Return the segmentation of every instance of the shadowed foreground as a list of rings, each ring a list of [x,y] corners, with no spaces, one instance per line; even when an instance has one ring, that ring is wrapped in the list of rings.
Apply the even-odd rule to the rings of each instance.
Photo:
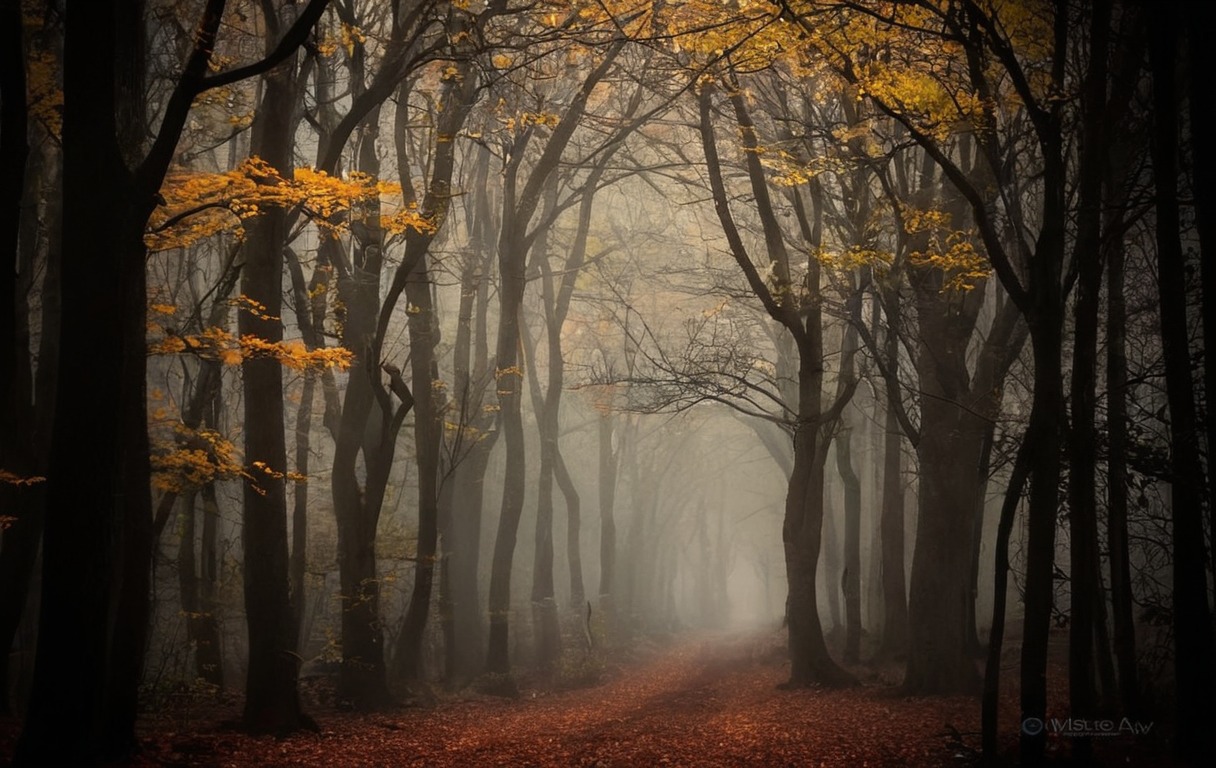
[[[608,681],[597,687],[552,694],[526,691],[519,700],[479,697],[450,700],[428,709],[411,708],[374,716],[316,710],[320,733],[301,733],[286,739],[247,736],[221,729],[218,719],[176,723],[144,721],[144,753],[133,765],[206,766],[316,766],[323,768],[366,766],[736,766],[740,765],[805,766],[957,766],[974,764],[978,745],[978,701],[965,697],[903,697],[894,686],[876,683],[843,690],[809,689],[786,691],[776,689],[789,673],[776,638],[701,636],[652,651],[645,660],[611,671]],[[1017,743],[1014,704],[1007,699],[1001,728],[1010,749]],[[11,749],[12,735],[6,733],[6,750]]]

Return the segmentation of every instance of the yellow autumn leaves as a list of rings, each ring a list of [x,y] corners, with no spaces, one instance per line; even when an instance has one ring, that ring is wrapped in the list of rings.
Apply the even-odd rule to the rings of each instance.
[[[190,354],[206,359],[215,360],[227,365],[238,365],[248,358],[268,357],[293,370],[348,369],[352,360],[352,352],[340,347],[310,348],[300,340],[273,342],[248,334],[239,337],[223,328],[211,327],[194,334],[181,334],[156,322],[149,322],[151,337],[148,344],[148,352],[153,355]],[[231,303],[264,319],[277,320],[265,314],[260,306],[244,297],[239,297]],[[150,306],[151,313],[170,316],[176,309],[171,305],[155,303]]]
[[[909,207],[904,207],[904,231],[924,238],[923,247],[909,254],[909,262],[913,267],[939,269],[945,274],[942,291],[970,291],[989,276],[991,267],[984,253],[976,248],[973,241],[974,233],[953,227],[950,214],[939,210],[919,210]]]
[[[296,168],[291,180],[283,178],[270,164],[255,156],[247,159],[234,169],[216,173],[178,171],[169,175],[161,191],[164,202],[152,215],[144,240],[150,251],[158,251],[184,247],[224,232],[242,235],[242,222],[271,208],[300,209],[323,232],[334,235],[344,232],[351,221],[379,202],[378,224],[389,236],[401,234],[408,230],[431,231],[435,226],[411,204],[405,203],[401,185],[377,180],[366,174],[352,172],[344,179],[310,168]]]

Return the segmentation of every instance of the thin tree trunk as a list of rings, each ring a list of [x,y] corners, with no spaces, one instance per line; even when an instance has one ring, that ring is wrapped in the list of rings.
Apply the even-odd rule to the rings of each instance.
[[[903,480],[902,434],[896,413],[899,392],[888,386],[884,428],[882,511],[880,516],[883,606],[883,634],[879,655],[896,659],[906,656],[908,626],[905,557],[905,502]],[[888,327],[884,345],[888,366],[894,366],[898,359],[898,337],[893,327]],[[888,302],[888,317],[897,316],[897,309]]]
[[[861,629],[861,594],[860,585],[861,563],[860,541],[861,489],[860,481],[852,465],[851,446],[851,429],[845,425],[835,439],[837,468],[844,486],[844,570],[842,576],[842,585],[845,607],[845,624],[846,632],[844,658],[846,662],[857,663],[859,659]]]
[[[613,419],[611,411],[601,412],[598,421],[598,495],[600,518],[600,561],[599,606],[609,637],[613,636],[616,630],[616,607],[614,597],[617,593],[616,574],[616,536],[615,503],[619,454],[613,450]]]
[[[1129,550],[1128,523],[1127,412],[1126,309],[1124,294],[1124,252],[1121,238],[1111,238],[1108,242],[1106,372],[1108,394],[1107,411],[1108,448],[1107,455],[1107,526],[1114,646],[1117,663],[1120,698],[1124,711],[1131,717],[1141,715]]]
[[[406,286],[407,301],[416,309],[409,316],[410,354],[413,390],[415,394],[415,450],[419,473],[419,528],[415,576],[409,604],[402,625],[398,648],[398,672],[410,680],[420,680],[422,675],[422,650],[425,628],[430,608],[437,548],[438,520],[440,415],[437,406],[437,394],[432,383],[438,379],[435,349],[439,334],[432,297],[427,258],[423,255]]]
[[[1078,224],[1072,259],[1078,270],[1077,297],[1074,306],[1073,372],[1071,382],[1071,429],[1068,441],[1069,466],[1070,592],[1069,660],[1070,714],[1088,720],[1096,715],[1095,667],[1093,661],[1097,633],[1095,607],[1102,597],[1097,533],[1096,466],[1097,462],[1096,397],[1098,317],[1102,267],[1101,234],[1102,172],[1106,157],[1104,122],[1106,110],[1107,66],[1109,39],[1110,4],[1104,0],[1096,0],[1091,13],[1089,66],[1082,94],[1082,138],[1078,185]],[[1092,740],[1086,736],[1070,741],[1073,757],[1083,763],[1092,758]]]
[[[983,684],[981,718],[982,756],[985,764],[1000,764],[1001,758],[998,741],[998,731],[1000,680],[1002,671],[1001,656],[1003,648],[1009,573],[1009,543],[1015,516],[1022,499],[1025,485],[1030,475],[1030,457],[1037,440],[1028,429],[1019,448],[1004,498],[996,532],[992,622],[989,637]]]

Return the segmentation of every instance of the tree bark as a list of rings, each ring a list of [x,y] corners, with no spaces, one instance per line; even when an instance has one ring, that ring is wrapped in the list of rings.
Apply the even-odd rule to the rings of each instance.
[[[287,464],[281,364],[271,356],[247,357],[242,364],[244,398],[245,456],[251,478],[244,483],[243,531],[244,589],[249,641],[249,657],[243,727],[254,733],[283,733],[314,725],[301,709],[297,687],[297,638],[292,631],[294,614],[288,582],[289,565],[285,485]],[[272,207],[248,225],[241,291],[250,304],[239,311],[238,328],[241,336],[252,335],[274,345],[281,341],[283,250],[286,240],[286,212]],[[251,151],[271,165],[282,178],[291,178],[293,116],[296,108],[295,65],[290,63],[265,75],[262,98],[252,128]],[[268,28],[277,28],[277,22],[267,20]]]
[[[1208,4],[1194,3],[1187,5],[1186,21],[1189,43],[1186,47],[1189,57],[1187,72],[1190,142],[1194,174],[1192,185],[1196,211],[1195,222],[1200,244],[1201,319],[1205,343],[1216,341],[1216,153],[1208,142],[1216,129],[1216,101],[1207,78],[1216,65],[1210,42],[1216,30],[1216,15]],[[1204,400],[1206,404],[1204,427],[1209,463],[1216,454],[1216,354],[1204,354],[1203,359]],[[1207,478],[1209,551],[1209,566],[1212,578],[1216,580],[1216,472],[1211,472],[1210,465]]]
[[[861,630],[861,592],[860,588],[861,558],[860,546],[861,484],[852,463],[850,427],[844,426],[835,439],[837,469],[844,486],[844,568],[842,576],[842,589],[844,597],[846,634],[844,656],[846,662],[857,663],[859,659]]]
[[[150,193],[138,187],[118,140],[115,69],[97,63],[116,61],[121,11],[116,2],[99,2],[75,7],[65,17],[63,161],[63,189],[61,375],[91,384],[89,397],[61,398],[56,405],[49,463],[43,565],[43,592],[33,690],[26,722],[15,756],[16,763],[81,764],[124,755],[134,748],[134,701],[147,618],[147,582],[151,512],[145,412],[145,285],[142,228],[154,204]],[[114,632],[110,618],[114,611],[133,624]],[[61,737],[64,722],[73,724],[73,739]],[[81,438],[78,425],[88,423],[92,438]],[[114,658],[112,651],[134,654],[134,660]]]
[[[516,178],[524,147],[517,147],[505,171],[503,216],[498,245],[500,284],[500,307],[495,376],[507,457],[502,502],[492,564],[490,591],[490,629],[486,668],[489,673],[503,675],[510,673],[509,624],[511,605],[511,570],[524,496],[525,450],[521,410],[522,381],[524,373],[519,364],[520,327],[519,318],[526,281],[527,227],[537,209],[542,193],[583,115],[592,90],[607,74],[623,47],[623,43],[614,43],[585,80],[552,133],[522,190],[516,190]]]
[[[1126,304],[1124,296],[1124,252],[1122,239],[1112,238],[1107,245],[1107,289],[1106,360],[1108,449],[1107,454],[1107,527],[1114,647],[1118,670],[1120,700],[1128,716],[1135,717],[1141,714],[1128,531],[1128,428],[1127,403],[1128,381],[1126,351]]]
[[[1200,764],[1216,752],[1216,740],[1211,725],[1216,719],[1216,706],[1212,693],[1216,688],[1216,661],[1208,600],[1202,513],[1204,474],[1199,459],[1199,426],[1193,391],[1187,315],[1186,264],[1179,233],[1181,228],[1177,187],[1178,97],[1175,74],[1178,30],[1172,9],[1153,16],[1150,59],[1153,88],[1154,126],[1152,145],[1153,174],[1156,190],[1156,239],[1160,321],[1170,419],[1171,508],[1174,656],[1176,686],[1177,750],[1180,757]]]
[[[1102,172],[1106,159],[1104,120],[1106,113],[1107,62],[1109,43],[1110,2],[1097,0],[1092,7],[1089,62],[1082,94],[1082,137],[1078,175],[1077,233],[1073,254],[1078,276],[1074,316],[1073,369],[1071,384],[1071,429],[1068,441],[1069,474],[1070,584],[1069,666],[1070,715],[1087,719],[1095,717],[1097,702],[1094,674],[1095,641],[1098,636],[1096,602],[1103,599],[1099,570],[1096,486],[1097,442],[1096,415],[1097,334],[1102,265],[1101,252]],[[1073,757],[1083,763],[1092,758],[1092,740],[1086,736],[1071,740]]]
[[[488,338],[489,279],[490,259],[488,244],[493,241],[495,224],[492,217],[488,183],[490,153],[481,148],[478,152],[468,223],[470,250],[461,268],[461,293],[453,351],[454,391],[460,430],[448,448],[453,466],[447,482],[451,495],[451,512],[442,536],[451,590],[451,629],[445,646],[450,672],[458,680],[468,679],[483,670],[485,645],[484,615],[481,606],[478,568],[480,557],[484,480],[492,447],[497,438],[495,409],[485,401],[489,367]]]
[[[598,422],[598,497],[600,517],[600,562],[599,607],[610,636],[615,632],[616,616],[615,596],[617,592],[616,563],[617,558],[615,506],[619,453],[613,449],[613,417],[611,411],[606,412],[600,411]]]

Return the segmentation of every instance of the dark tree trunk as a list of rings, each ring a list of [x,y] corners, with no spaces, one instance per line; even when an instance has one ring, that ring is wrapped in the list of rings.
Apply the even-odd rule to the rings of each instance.
[[[504,675],[510,672],[509,639],[508,635],[511,606],[511,570],[524,495],[525,447],[520,402],[522,391],[522,372],[518,367],[519,315],[525,283],[523,269],[523,256],[508,249],[500,249],[499,261],[500,279],[500,307],[495,376],[506,455],[505,475],[502,502],[492,564],[489,600],[489,647],[485,667],[489,673]],[[504,232],[517,226],[508,222],[514,214],[508,209],[503,224]],[[501,241],[512,242],[504,236]]]
[[[841,585],[844,600],[845,626],[845,661],[855,663],[859,662],[862,627],[861,606],[861,483],[853,464],[851,426],[842,416],[839,420],[835,440],[836,467],[843,484],[844,505],[843,566]],[[838,375],[838,398],[844,389],[857,386],[854,361],[858,347],[858,332],[855,325],[846,330],[842,344],[840,371]],[[855,322],[860,322],[860,302],[852,301]]]
[[[302,630],[306,601],[305,582],[306,578],[309,487],[308,479],[312,420],[317,376],[315,371],[309,370],[305,372],[295,424],[295,473],[297,477],[293,483],[292,536],[289,569],[289,585],[293,614],[293,633],[302,648],[307,642],[307,638],[302,636]]]
[[[844,599],[846,632],[844,658],[845,662],[856,663],[859,659],[861,629],[861,594],[860,585],[861,563],[860,541],[861,487],[860,481],[852,465],[850,428],[845,426],[835,439],[837,469],[844,485],[844,568],[841,581]]]
[[[1047,704],[1046,683],[1049,631],[1053,604],[1055,537],[1061,467],[1061,441],[1059,429],[1063,404],[1061,353],[1062,312],[1057,270],[1051,285],[1039,278],[1041,287],[1030,323],[1035,365],[1033,385],[1034,399],[1025,441],[1035,438],[1030,459],[1031,489],[1027,517],[1025,605],[1021,667],[1021,703],[1023,720],[1030,718],[1045,721]],[[1041,761],[1046,742],[1045,732],[1023,729],[1020,741],[1027,760]],[[1063,227],[1059,220],[1058,244],[1051,248],[1062,252]],[[1047,253],[1036,254],[1036,268],[1047,269],[1038,260],[1047,261]]]
[[[384,245],[378,206],[373,206],[355,229],[355,252],[350,264],[339,267],[338,292],[346,313],[342,328],[342,340],[353,356],[334,453],[332,486],[338,534],[338,560],[341,590],[342,665],[338,689],[339,698],[360,711],[374,711],[392,704],[387,685],[383,630],[380,614],[380,585],[376,564],[376,533],[397,439],[409,398],[398,406],[390,401],[382,383],[377,328],[381,307],[381,278]],[[375,146],[378,136],[379,108],[373,108],[364,126],[358,154],[359,170],[378,178],[380,166]],[[361,454],[363,473],[358,472]]]
[[[885,420],[882,501],[882,510],[880,520],[881,540],[883,612],[883,633],[879,655],[898,659],[906,656],[908,623],[905,559],[905,510],[903,480],[901,434],[893,408],[888,406]]]
[[[145,287],[142,228],[152,207],[151,193],[139,188],[125,163],[118,136],[115,70],[97,63],[116,61],[121,13],[116,2],[99,2],[73,7],[65,22],[63,161],[64,165],[61,372],[72,380],[90,382],[90,395],[59,399],[56,409],[48,474],[42,601],[33,694],[15,760],[19,763],[84,764],[125,754],[134,748],[134,702],[147,618],[147,585],[149,542],[142,534],[152,526],[144,394]],[[132,625],[111,634],[113,612]],[[72,723],[74,737],[63,739],[63,723]],[[131,653],[135,659],[117,659],[111,652]],[[80,424],[89,424],[88,438],[80,435]]]
[[[1046,719],[1048,645],[1054,594],[1055,536],[1061,474],[1061,425],[1064,412],[1062,342],[1065,297],[1062,284],[1067,218],[1067,168],[1065,164],[1061,104],[1053,103],[1037,130],[1043,155],[1043,180],[1042,221],[1029,268],[1028,288],[1023,297],[1023,312],[1029,326],[1034,355],[1033,402],[1027,433],[1036,436],[1030,460],[1030,498],[1027,510],[1026,566],[1020,698],[1023,722],[1029,718]],[[1052,78],[1057,87],[1063,87],[1069,28],[1064,6],[1055,6]],[[1019,738],[1024,761],[1042,762],[1046,743],[1046,730],[1022,729]]]
[[[883,467],[882,506],[880,521],[883,607],[883,635],[878,655],[898,659],[906,657],[908,625],[905,556],[905,499],[903,481],[902,433],[896,412],[899,407],[898,399],[901,395],[897,388],[888,383],[885,416]],[[884,344],[885,359],[893,371],[898,360],[899,348],[898,336],[890,319]],[[888,318],[898,317],[898,293],[892,292],[886,302]]]
[[[826,495],[821,548],[823,556],[821,570],[816,575],[825,578],[828,625],[826,629],[827,636],[836,639],[844,626],[841,606],[843,590],[843,577],[842,555],[844,547],[836,514],[828,514],[826,510],[834,506],[827,501],[835,499],[830,477],[825,477],[824,491]]]
[[[1106,160],[1105,119],[1110,9],[1109,1],[1097,0],[1092,9],[1089,64],[1082,96],[1082,137],[1078,185],[1077,232],[1073,255],[1078,275],[1074,315],[1073,366],[1070,397],[1071,415],[1068,445],[1069,472],[1070,590],[1069,661],[1070,715],[1088,719],[1095,717],[1097,702],[1093,664],[1097,629],[1096,603],[1105,599],[1101,589],[1097,521],[1096,474],[1097,455],[1096,398],[1098,318],[1102,267],[1101,252],[1102,172]],[[1092,758],[1092,741],[1086,736],[1071,740],[1072,755],[1082,763]]]
[[[921,401],[922,424],[917,449],[920,469],[919,516],[910,584],[908,665],[904,683],[905,690],[921,693],[973,692],[978,686],[978,676],[966,644],[970,534],[978,485],[975,468],[981,425],[953,401],[930,394]],[[922,389],[932,385],[922,378]],[[924,352],[921,359],[929,359],[932,353]]]
[[[1216,70],[1216,60],[1210,43],[1216,31],[1216,14],[1208,3],[1192,3],[1187,5],[1187,17],[1189,67],[1187,73],[1190,139],[1193,168],[1193,189],[1196,211],[1195,222],[1200,244],[1201,317],[1205,344],[1211,344],[1216,338],[1216,153],[1209,143],[1216,128],[1216,101],[1207,75]],[[1209,565],[1216,580],[1216,472],[1211,471],[1211,464],[1216,454],[1216,354],[1203,354],[1204,410],[1204,429],[1209,467],[1207,479],[1208,505]]]
[[[285,480],[287,465],[281,364],[271,356],[248,357],[243,361],[245,456],[252,479],[245,481],[243,517],[244,592],[249,639],[249,654],[243,727],[255,733],[286,733],[312,724],[302,711],[297,690],[298,667],[288,570],[289,566]],[[254,336],[272,344],[281,342],[283,250],[286,240],[286,212],[272,208],[248,225],[241,293],[259,307],[258,312],[243,307],[238,319],[239,334]],[[291,139],[296,105],[295,66],[290,63],[268,74],[252,131],[252,152],[268,162],[283,178],[291,178]]]
[[[0,274],[0,327],[0,381],[0,466],[20,478],[45,477],[48,449],[45,425],[53,398],[47,388],[55,363],[57,303],[49,298],[58,294],[58,253],[49,252],[43,287],[42,330],[36,379],[30,353],[30,308],[28,298],[34,289],[35,255],[38,250],[39,196],[57,194],[58,184],[45,176],[53,169],[39,151],[24,162],[25,136],[24,58],[20,60],[15,74],[5,71],[0,78],[0,176],[4,177],[0,219],[0,253],[11,254],[12,267]],[[28,600],[41,539],[46,492],[45,481],[28,485],[0,481],[0,509],[6,517],[6,528],[0,536],[0,651],[8,661]],[[6,54],[22,57],[20,11],[15,4],[0,20]],[[0,714],[11,713],[9,665],[0,662]],[[49,200],[45,207],[49,230],[58,227],[58,212]],[[5,96],[15,91],[23,95],[17,100]],[[14,23],[17,37],[12,39]]]
[[[1124,252],[1122,239],[1113,238],[1108,242],[1107,296],[1106,380],[1108,393],[1107,412],[1108,449],[1107,455],[1107,525],[1114,648],[1117,663],[1120,700],[1126,713],[1133,717],[1141,715],[1129,548],[1128,525],[1127,411],[1126,306],[1124,295]]]
[[[197,513],[198,492],[189,492],[182,497],[183,508],[181,534],[177,561],[182,610],[185,615],[188,641],[194,646],[195,664],[195,677],[219,689],[223,689],[223,673],[218,621],[213,602],[214,586],[215,562],[208,557],[214,555],[214,540],[207,542],[208,527],[213,538],[215,529],[216,501],[213,485],[209,484],[203,489],[203,512],[205,517],[201,564],[196,557]]]
[[[816,600],[816,571],[822,542],[824,475],[823,459],[815,455],[814,436],[805,433],[818,431],[816,427],[799,427],[795,437],[794,470],[787,495],[783,536],[789,592],[787,600],[787,613],[791,667],[788,687],[802,687],[817,683],[837,685],[849,682],[850,678],[831,658],[825,643]],[[810,394],[803,388],[804,400]]]
[[[413,393],[415,397],[415,450],[419,473],[419,531],[417,553],[417,566],[410,600],[402,626],[398,649],[398,671],[409,680],[421,679],[422,647],[433,587],[438,531],[440,414],[433,384],[439,377],[434,351],[439,339],[439,329],[435,317],[427,259],[424,254],[405,286],[407,299],[416,310],[409,315],[409,328]]]
[[[470,252],[465,258],[461,274],[461,294],[453,353],[454,389],[460,429],[448,449],[453,465],[444,490],[451,494],[451,508],[442,537],[451,595],[451,627],[446,640],[447,667],[458,681],[468,679],[483,670],[485,635],[478,574],[480,555],[484,484],[490,453],[498,434],[485,400],[489,366],[487,323],[488,319],[490,258],[487,245],[495,238],[487,183],[490,154],[483,150],[478,154],[469,220]]]
[[[1178,97],[1175,76],[1178,29],[1173,12],[1163,11],[1152,18],[1151,64],[1153,87],[1154,124],[1152,155],[1157,205],[1156,238],[1161,330],[1170,418],[1171,497],[1174,655],[1176,685],[1177,749],[1180,757],[1202,763],[1216,751],[1212,722],[1216,721],[1213,692],[1216,688],[1216,660],[1208,600],[1202,513],[1204,475],[1199,458],[1199,424],[1194,401],[1187,315],[1186,265],[1179,234],[1181,227],[1177,189]]]
[[[815,302],[802,309],[790,304],[795,291],[791,281],[789,257],[758,156],[758,138],[737,82],[730,102],[743,139],[743,151],[752,193],[763,228],[765,245],[778,287],[777,295],[770,291],[747,251],[732,216],[712,124],[712,88],[703,87],[699,100],[699,127],[715,209],[734,258],[766,312],[788,332],[797,350],[797,409],[794,427],[794,459],[786,496],[782,533],[789,589],[786,606],[791,664],[789,687],[801,687],[816,683],[838,685],[854,682],[831,658],[825,643],[817,605],[816,583],[824,523],[824,463],[827,453],[822,434],[826,420],[822,406],[824,369],[821,308]],[[800,195],[794,195],[794,206],[803,239],[812,250],[821,244],[822,210],[818,185],[812,184],[815,209],[809,217]],[[819,274],[815,261],[810,261],[805,287],[812,292],[818,292]]]
[[[1002,654],[1006,616],[1009,568],[1009,545],[1015,514],[1022,500],[1024,488],[1030,473],[1030,453],[1039,440],[1028,429],[1019,448],[1005,495],[998,523],[994,548],[995,552],[992,625],[990,630],[983,684],[981,711],[981,732],[982,754],[985,761],[991,764],[1000,761],[998,739],[999,682],[1002,671]]]
[[[138,687],[146,641],[153,532],[146,410],[146,283],[143,232],[195,95],[216,83],[205,76],[223,11],[224,0],[207,0],[182,75],[165,105],[157,138],[143,157],[147,123],[144,111],[144,3],[98,2],[75,6],[65,17],[63,156],[64,185],[61,373],[93,385],[89,397],[63,398],[57,403],[48,476],[47,530],[44,539],[43,609],[40,617],[39,654],[29,716],[16,755],[18,762],[89,763],[130,754],[136,746],[134,727]],[[291,31],[296,46],[324,7],[324,0],[313,0]],[[286,38],[277,54],[234,77],[267,69],[295,48]],[[60,733],[64,722],[72,723],[81,737],[65,741]],[[90,424],[92,440],[79,439],[79,424]]]
[[[570,573],[570,610],[576,619],[583,616],[587,601],[584,583],[580,541],[581,533],[581,500],[567,467],[559,446],[555,454],[555,479],[562,493],[567,513],[567,534],[566,547]]]
[[[973,407],[966,352],[984,295],[981,287],[965,293],[944,288],[944,275],[939,269],[913,269],[920,326],[920,348],[917,364],[921,393],[921,422],[917,447],[920,481],[918,523],[910,580],[908,664],[904,684],[906,690],[921,693],[974,692],[980,680],[968,651],[968,631],[971,539],[981,492],[979,460],[983,450],[985,424]]]
[[[535,347],[529,333],[522,329],[524,349],[531,363],[527,369],[536,420],[536,427],[540,434],[540,473],[536,488],[536,533],[533,544],[533,584],[531,588],[531,610],[533,614],[533,635],[536,653],[536,665],[542,677],[549,678],[562,650],[562,633],[558,623],[557,599],[553,587],[553,480],[554,466],[557,462],[558,412],[561,401],[561,383],[556,391],[552,389],[555,368],[561,382],[561,346],[557,350],[557,357],[553,359],[553,343],[548,344],[550,377],[550,389],[547,396],[540,391],[540,383],[537,377]],[[544,262],[547,258],[547,239],[542,232],[536,243],[537,260]],[[552,306],[552,279],[549,280],[547,294]]]

